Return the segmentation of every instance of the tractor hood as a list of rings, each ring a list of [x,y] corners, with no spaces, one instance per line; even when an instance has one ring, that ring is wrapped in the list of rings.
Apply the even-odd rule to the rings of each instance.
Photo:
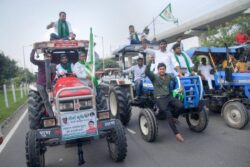
[[[72,88],[72,90],[65,90],[61,92],[59,97],[61,98],[66,97],[79,96],[83,96],[90,95],[93,93],[88,89],[73,89],[73,88],[81,86],[86,86],[88,85],[84,85],[78,78],[74,77],[61,77],[63,78],[59,78],[56,83],[54,88],[54,92],[53,93],[54,97],[56,96],[57,92],[64,88]]]

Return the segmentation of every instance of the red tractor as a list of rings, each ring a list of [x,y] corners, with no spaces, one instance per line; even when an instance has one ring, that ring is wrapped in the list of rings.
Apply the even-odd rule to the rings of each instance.
[[[58,64],[60,54],[64,53],[73,64],[78,60],[78,51],[88,47],[88,41],[51,41],[49,42],[36,43],[34,46],[38,55],[46,52],[52,54],[52,60],[45,60],[46,72],[46,87],[50,96],[51,104],[53,109],[54,117],[48,117],[48,115],[41,97],[35,86],[30,87],[28,106],[30,130],[26,133],[26,151],[27,167],[45,167],[45,157],[44,155],[48,146],[63,144],[76,144],[78,151],[79,165],[85,164],[84,163],[82,144],[94,139],[105,138],[107,139],[109,152],[112,160],[118,162],[125,159],[127,151],[127,145],[125,131],[119,119],[111,119],[104,93],[98,86],[95,90],[92,88],[83,84],[74,74],[67,74],[66,76],[57,78],[57,80],[51,80],[51,63]]]

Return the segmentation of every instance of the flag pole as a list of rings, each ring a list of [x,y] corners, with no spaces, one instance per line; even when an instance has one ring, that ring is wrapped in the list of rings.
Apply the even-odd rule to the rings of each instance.
[[[154,38],[156,36],[155,25],[155,18],[153,16],[153,26]]]

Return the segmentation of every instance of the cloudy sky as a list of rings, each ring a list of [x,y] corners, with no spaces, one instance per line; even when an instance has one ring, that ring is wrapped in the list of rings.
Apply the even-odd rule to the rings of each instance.
[[[173,13],[179,20],[179,24],[186,22],[222,6],[236,0],[190,0],[186,1],[182,0],[0,0],[0,14],[1,18],[0,35],[0,50],[17,61],[20,66],[23,66],[23,58],[22,49],[25,45],[25,55],[26,65],[31,69],[31,65],[29,62],[29,55],[31,48],[29,45],[35,42],[48,40],[51,32],[45,29],[47,24],[58,19],[58,13],[64,10],[67,14],[67,20],[71,22],[72,28],[77,35],[77,39],[89,39],[89,28],[93,27],[93,33],[99,36],[103,36],[105,43],[105,55],[109,54],[111,50],[127,42],[128,32],[128,25],[133,24],[137,31],[142,31],[143,28],[150,23],[152,19],[162,11],[168,3],[172,2],[172,9]],[[156,22],[156,33],[175,27],[176,25],[164,21],[159,18]],[[193,39],[185,40],[184,45],[188,47],[198,46],[197,39]],[[101,40],[100,38],[96,38],[97,46],[96,50],[101,54],[102,53]]]

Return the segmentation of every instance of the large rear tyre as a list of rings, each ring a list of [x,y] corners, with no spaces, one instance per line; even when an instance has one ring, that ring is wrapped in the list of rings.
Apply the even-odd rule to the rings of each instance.
[[[45,116],[45,112],[46,112],[43,102],[42,98],[40,96],[39,92],[37,92],[32,90],[30,91],[29,92],[28,107],[29,119],[29,123],[30,129],[35,130],[41,128],[41,122],[40,122],[42,117]]]
[[[204,106],[200,112],[192,112],[187,114],[186,116],[186,120],[189,127],[191,131],[197,132],[201,132],[205,130],[208,124],[208,117],[207,113],[204,108]]]
[[[233,101],[225,104],[222,110],[222,115],[225,121],[228,126],[233,128],[240,129],[244,128],[247,124],[249,120],[249,117],[247,107],[246,109],[245,105],[238,101]]]
[[[152,142],[155,141],[158,134],[158,126],[157,121],[154,114],[150,109],[146,108],[147,109],[142,109],[139,114],[139,127],[141,134],[142,138],[146,141],[148,142]]]
[[[108,132],[107,138],[109,153],[112,160],[116,162],[119,162],[125,159],[127,154],[127,142],[125,134],[124,128],[120,120],[117,119],[115,125],[114,129],[109,133]]]
[[[131,118],[131,99],[129,94],[126,90],[119,86],[115,86],[110,89],[109,98],[109,102],[111,113],[112,118],[120,119],[123,125],[127,125],[129,122]]]
[[[99,88],[97,88],[96,104],[97,111],[106,110],[108,109],[107,102],[105,95],[105,93],[103,89]]]
[[[46,150],[46,147],[42,145],[42,143],[37,139],[36,132],[35,130],[30,130],[26,135],[26,154],[27,166],[30,167],[44,167],[45,165],[45,159],[44,154]]]

